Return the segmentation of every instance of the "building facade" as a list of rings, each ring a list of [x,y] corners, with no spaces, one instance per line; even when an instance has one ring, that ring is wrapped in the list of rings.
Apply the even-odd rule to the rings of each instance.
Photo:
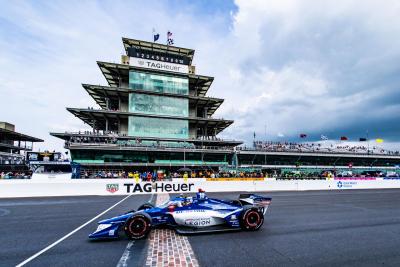
[[[0,174],[5,174],[9,178],[14,178],[14,176],[19,176],[16,178],[24,178],[25,174],[29,171],[28,167],[26,164],[26,152],[33,150],[33,143],[38,142],[43,142],[43,140],[38,138],[34,137],[15,131],[15,125],[5,122],[0,122]]]

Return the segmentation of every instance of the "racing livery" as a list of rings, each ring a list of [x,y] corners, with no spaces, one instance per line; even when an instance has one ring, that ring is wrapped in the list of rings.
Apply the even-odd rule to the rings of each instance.
[[[254,231],[259,229],[262,225],[264,221],[264,216],[271,202],[271,198],[261,196],[253,194],[241,194],[238,200],[227,201],[207,197],[204,191],[200,189],[196,196],[180,196],[173,198],[158,206],[147,203],[139,207],[138,211],[130,211],[122,215],[118,216],[98,222],[98,227],[95,232],[89,235],[89,239],[118,238],[120,232],[124,231],[128,238],[133,239],[141,239],[146,237],[153,227],[173,227],[178,233],[183,234],[236,230],[243,230]]]

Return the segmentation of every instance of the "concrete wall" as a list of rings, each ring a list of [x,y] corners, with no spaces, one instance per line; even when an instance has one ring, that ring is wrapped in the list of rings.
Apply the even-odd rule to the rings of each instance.
[[[120,111],[124,112],[128,112],[129,110],[129,103],[126,101],[121,101],[120,106]]]
[[[124,120],[126,119],[120,121],[120,125],[119,132],[122,133],[128,134],[128,120]]]
[[[54,196],[102,195],[148,194],[153,193],[167,192],[172,193],[180,193],[195,192],[200,188],[210,192],[248,191],[253,192],[286,191],[327,190],[368,189],[396,188],[400,188],[400,180],[325,180],[281,180],[267,179],[244,181],[212,181],[200,178],[196,179],[188,179],[187,183],[183,179],[179,179],[169,182],[161,182],[153,183],[142,182],[136,183],[135,179],[65,179],[61,177],[54,178],[42,176],[43,179],[31,180],[0,180],[0,198],[25,197]]]
[[[189,116],[193,117],[197,117],[197,108],[195,107],[189,107]]]
[[[197,129],[194,127],[190,127],[189,130],[189,138],[197,138]]]

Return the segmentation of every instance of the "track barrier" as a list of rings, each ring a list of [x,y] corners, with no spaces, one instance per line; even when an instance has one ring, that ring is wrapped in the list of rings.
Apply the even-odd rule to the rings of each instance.
[[[285,191],[329,190],[370,189],[400,188],[400,179],[389,179],[377,178],[374,180],[337,180],[333,179],[325,180],[277,180],[270,178],[239,178],[235,179],[229,178],[216,179],[206,178],[191,178],[186,181],[181,178],[170,181],[144,182],[138,182],[134,179],[59,179],[20,180],[0,180],[0,198],[29,197],[70,196],[97,195],[116,195],[139,194],[164,193],[184,193],[195,192],[200,188],[208,192],[233,192],[237,191],[260,192]]]

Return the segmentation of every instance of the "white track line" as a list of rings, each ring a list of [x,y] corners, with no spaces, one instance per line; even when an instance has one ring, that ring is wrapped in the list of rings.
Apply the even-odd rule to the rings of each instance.
[[[134,241],[130,241],[127,245],[119,261],[116,266],[119,267],[124,267],[128,266],[128,262],[130,258],[130,250],[134,243]],[[151,194],[150,199],[149,198],[148,202],[151,203],[155,194]]]
[[[117,267],[127,267],[128,265],[128,261],[130,258],[130,250],[134,243],[134,241],[130,241],[126,247],[126,248],[119,261],[117,265]]]
[[[47,251],[61,242],[75,233],[92,222],[112,209],[124,201],[132,195],[128,195],[128,196],[124,198],[107,209],[90,220],[80,226],[60,239],[45,248],[33,255],[16,266],[16,267],[20,267],[28,263],[40,255]]]

